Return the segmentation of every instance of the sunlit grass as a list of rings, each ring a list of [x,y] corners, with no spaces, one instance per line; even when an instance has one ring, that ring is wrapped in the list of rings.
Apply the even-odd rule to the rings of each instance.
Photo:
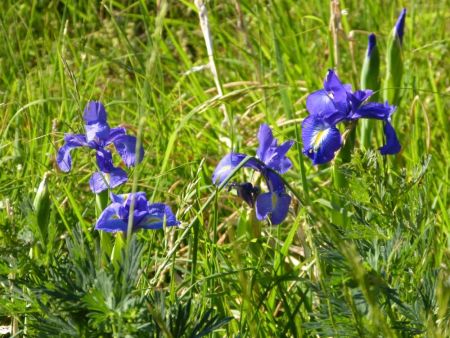
[[[330,4],[325,1],[208,1],[207,9],[217,75],[205,67],[210,62],[194,1],[139,1],[67,2],[17,2],[5,0],[0,5],[0,270],[0,326],[10,326],[15,334],[34,336],[200,336],[216,329],[215,336],[275,337],[322,336],[445,337],[449,335],[450,267],[449,166],[449,41],[447,36],[450,9],[446,1],[417,2],[341,1],[337,29],[330,29]],[[393,121],[403,148],[399,155],[383,158],[376,149],[382,145],[382,124],[377,124],[367,152],[356,143],[350,162],[340,167],[348,183],[343,189],[332,182],[332,165],[315,167],[301,152],[300,123],[307,115],[305,104],[307,94],[320,88],[327,69],[335,66],[342,80],[357,89],[369,32],[377,33],[383,75],[387,38],[402,7],[408,8],[404,40],[404,75],[402,97]],[[182,222],[181,228],[136,233],[116,264],[101,251],[107,241],[113,247],[114,235],[102,240],[93,227],[98,216],[95,197],[89,189],[89,178],[96,163],[87,150],[72,152],[77,166],[67,175],[56,168],[55,155],[66,132],[83,132],[82,110],[90,99],[104,102],[111,125],[124,125],[131,135],[140,135],[146,154],[141,164],[128,172],[131,179],[114,193],[132,192],[134,182],[151,200],[168,203]],[[294,165],[283,177],[296,192],[288,218],[277,228],[260,222],[261,236],[255,236],[253,217],[247,205],[226,189],[219,192],[210,179],[219,160],[232,149],[253,155],[258,143],[255,136],[261,123],[269,124],[278,140],[296,140],[288,154]],[[41,241],[33,207],[36,190],[47,171],[51,205],[47,241]],[[346,214],[345,222],[336,222],[335,213]],[[239,170],[238,178],[251,174]]]

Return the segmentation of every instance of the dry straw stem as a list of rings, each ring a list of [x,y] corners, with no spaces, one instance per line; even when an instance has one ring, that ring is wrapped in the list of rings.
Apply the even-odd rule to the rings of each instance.
[[[211,32],[209,24],[207,8],[203,0],[194,0],[195,4],[198,10],[201,29],[203,34],[207,51],[209,62],[209,68],[213,76],[219,99],[224,96],[222,84],[219,77],[214,57],[214,53]],[[231,125],[231,119],[224,103],[220,107],[224,115],[224,119]]]

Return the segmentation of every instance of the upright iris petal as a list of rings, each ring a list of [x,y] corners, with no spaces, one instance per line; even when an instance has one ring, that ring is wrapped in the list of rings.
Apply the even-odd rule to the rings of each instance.
[[[67,172],[71,170],[72,165],[71,150],[78,147],[86,147],[96,150],[96,156],[97,162],[100,172],[95,173],[91,176],[90,185],[93,192],[98,193],[109,188],[113,188],[127,181],[127,174],[123,169],[115,167],[113,164],[111,152],[104,147],[113,144],[124,162],[128,167],[136,165],[137,161],[136,156],[136,139],[134,136],[126,135],[126,129],[121,127],[110,128],[107,122],[107,116],[105,108],[100,102],[89,102],[86,107],[84,113],[83,118],[85,122],[86,135],[76,134],[65,134],[65,144],[58,151],[56,160],[58,165],[62,171]],[[138,155],[139,161],[143,159],[144,152],[141,146]]]
[[[112,194],[111,198],[113,203],[106,207],[97,221],[95,229],[110,232],[123,232],[127,231],[129,220],[131,216],[133,220],[133,230],[146,229],[161,229],[164,225],[169,226],[176,226],[180,224],[173,213],[171,209],[168,205],[161,203],[148,203],[145,193],[141,192],[121,195],[116,195]],[[131,204],[134,199],[133,215],[130,215]]]
[[[272,131],[267,124],[262,124],[259,129],[258,136],[259,142],[260,144],[257,151],[257,155],[260,160],[268,167],[280,173],[284,173],[292,167],[292,163],[286,156],[286,154],[293,145],[293,141],[288,141],[279,146],[277,144],[277,140],[273,136]]]

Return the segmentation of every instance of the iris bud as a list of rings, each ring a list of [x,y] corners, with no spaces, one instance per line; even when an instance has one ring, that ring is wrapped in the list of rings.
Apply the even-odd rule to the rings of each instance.
[[[361,73],[361,89],[370,89],[374,91],[373,95],[371,97],[371,101],[378,102],[378,94],[380,87],[380,80],[379,76],[380,70],[380,58],[379,53],[376,42],[376,37],[373,33],[369,35],[367,51],[365,57]],[[364,149],[368,149],[370,146],[371,134],[373,127],[373,121],[367,120],[363,120],[361,124],[361,144]]]
[[[36,220],[40,231],[41,236],[43,241],[45,241],[47,237],[49,221],[50,217],[50,198],[47,179],[49,174],[50,173],[46,172],[43,177],[40,183],[36,194],[33,203],[34,211],[36,216]]]
[[[388,43],[386,60],[387,64],[384,95],[384,100],[389,102],[391,104],[398,105],[399,101],[403,72],[403,68],[402,49],[406,9],[403,9],[389,37]]]

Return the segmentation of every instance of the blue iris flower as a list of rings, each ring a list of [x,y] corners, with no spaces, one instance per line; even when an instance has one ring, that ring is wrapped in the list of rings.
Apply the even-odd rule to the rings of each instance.
[[[146,229],[162,229],[164,225],[169,226],[176,226],[181,223],[177,220],[171,209],[168,205],[161,203],[148,203],[145,192],[136,192],[127,194],[117,195],[111,194],[112,203],[104,209],[96,223],[95,229],[110,232],[126,232],[128,226],[129,218],[133,216],[133,230]],[[130,214],[131,202],[134,198],[134,207],[132,216]]]
[[[109,145],[113,144],[127,167],[135,166],[137,161],[136,152],[136,137],[127,135],[125,128],[120,127],[114,128],[110,128],[107,122],[106,110],[101,102],[89,102],[86,107],[84,113],[84,117],[86,134],[65,134],[64,138],[65,143],[58,151],[56,160],[59,167],[62,171],[67,172],[71,171],[72,165],[71,150],[80,147],[87,147],[96,151],[96,158],[98,167],[100,171],[93,174],[90,179],[90,185],[91,189],[94,193],[98,193],[109,188],[113,188],[127,181],[127,173],[122,169],[113,165],[111,150],[106,149]],[[143,159],[144,151],[142,146],[139,151],[139,161]]]
[[[353,92],[350,84],[342,84],[333,70],[329,70],[324,82],[324,89],[319,90],[312,93],[307,97],[306,103],[306,107],[310,115],[302,121],[302,127],[303,153],[312,159],[314,165],[327,163],[333,159],[337,150],[342,146],[342,141],[340,132],[336,125],[341,122],[348,122],[355,121],[361,118],[368,118],[382,120],[385,124],[384,129],[386,140],[386,144],[380,148],[381,154],[394,154],[400,151],[401,147],[391,123],[391,116],[396,108],[386,103],[367,102],[370,97],[373,93],[371,90],[358,90]]]
[[[244,164],[244,167],[248,167],[261,173],[270,192],[262,193],[259,187],[255,187],[250,183],[233,183],[229,186],[236,189],[239,197],[256,210],[256,215],[258,220],[263,220],[268,218],[273,225],[279,224],[286,218],[291,200],[291,198],[286,192],[285,186],[279,175],[284,173],[292,167],[292,163],[286,156],[287,151],[292,147],[294,141],[288,141],[279,145],[268,125],[262,123],[258,133],[259,145],[256,158],[252,158]],[[212,177],[213,183],[218,185],[224,181],[227,177],[247,156],[246,154],[236,153],[232,152],[223,157],[217,166]]]

